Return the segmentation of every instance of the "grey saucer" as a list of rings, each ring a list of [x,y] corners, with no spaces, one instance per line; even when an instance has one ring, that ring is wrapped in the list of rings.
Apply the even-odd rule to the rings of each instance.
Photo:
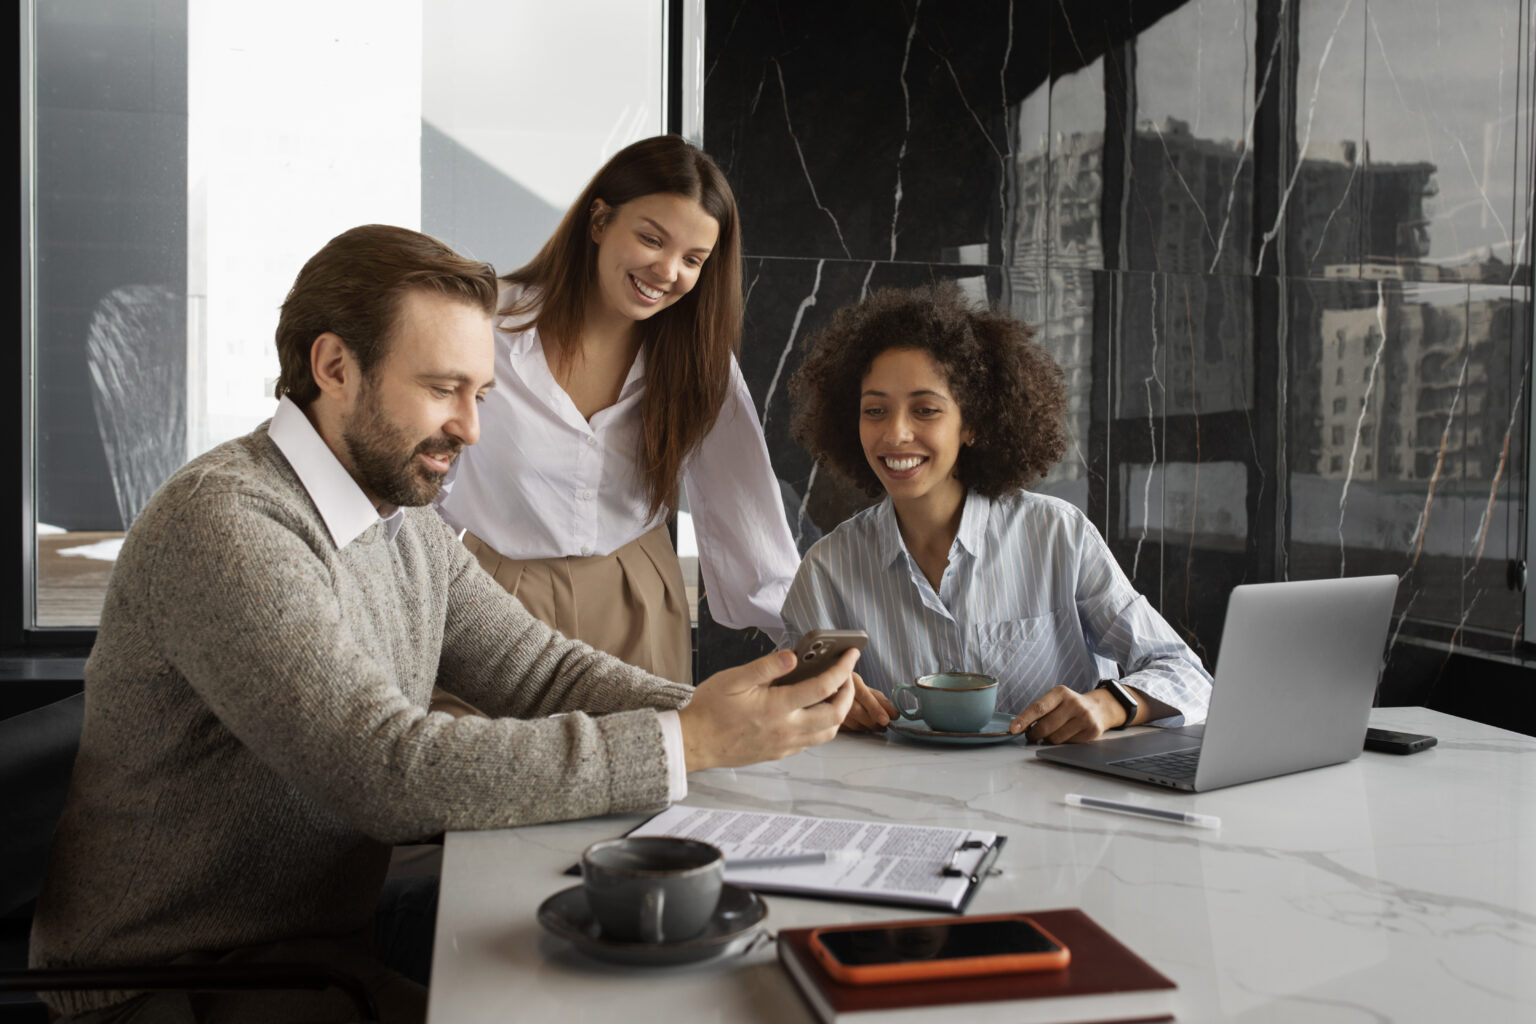
[[[590,910],[582,886],[578,885],[560,891],[544,900],[537,913],[538,922],[549,932],[572,943],[581,952],[596,959],[621,964],[640,966],[676,965],[704,960],[726,954],[750,941],[756,928],[767,916],[767,906],[752,890],[725,883],[715,915],[700,935],[675,943],[650,944],[642,942],[627,942],[604,938],[599,925]]]
[[[1005,742],[1019,737],[1007,731],[1013,716],[1005,713],[997,712],[985,728],[975,733],[960,733],[935,730],[922,719],[913,720],[896,718],[891,721],[888,728],[905,738],[928,743],[955,745],[984,745]]]

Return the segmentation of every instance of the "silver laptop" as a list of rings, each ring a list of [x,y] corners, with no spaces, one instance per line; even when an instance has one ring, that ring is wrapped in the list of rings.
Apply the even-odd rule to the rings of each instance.
[[[1379,679],[1398,579],[1393,575],[1245,585],[1235,588],[1230,598],[1206,724],[1173,729],[1154,729],[1129,736],[1036,748],[1037,759],[1188,791],[1204,791],[1348,761],[1361,753],[1375,690]]]

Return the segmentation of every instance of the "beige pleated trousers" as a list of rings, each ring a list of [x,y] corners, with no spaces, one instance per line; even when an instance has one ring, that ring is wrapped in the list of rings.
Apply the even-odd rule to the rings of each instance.
[[[691,621],[681,567],[664,523],[606,556],[508,559],[467,531],[463,541],[485,569],[533,615],[566,636],[580,640],[664,679],[691,684]]]

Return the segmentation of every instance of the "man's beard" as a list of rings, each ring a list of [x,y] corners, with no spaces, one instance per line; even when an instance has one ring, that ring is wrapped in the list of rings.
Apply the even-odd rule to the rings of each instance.
[[[445,435],[426,439],[415,445],[411,445],[405,430],[387,418],[370,382],[364,382],[358,410],[343,430],[342,439],[362,487],[377,499],[394,506],[423,506],[431,503],[440,491],[444,475],[431,470],[415,458],[420,452],[455,455],[463,448],[462,443]]]

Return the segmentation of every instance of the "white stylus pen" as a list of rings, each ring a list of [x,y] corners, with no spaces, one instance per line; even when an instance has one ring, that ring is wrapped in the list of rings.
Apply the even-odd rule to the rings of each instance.
[[[1067,793],[1064,799],[1067,805],[1108,811],[1210,829],[1220,829],[1222,820],[1216,816],[1126,803],[1072,793]]]

